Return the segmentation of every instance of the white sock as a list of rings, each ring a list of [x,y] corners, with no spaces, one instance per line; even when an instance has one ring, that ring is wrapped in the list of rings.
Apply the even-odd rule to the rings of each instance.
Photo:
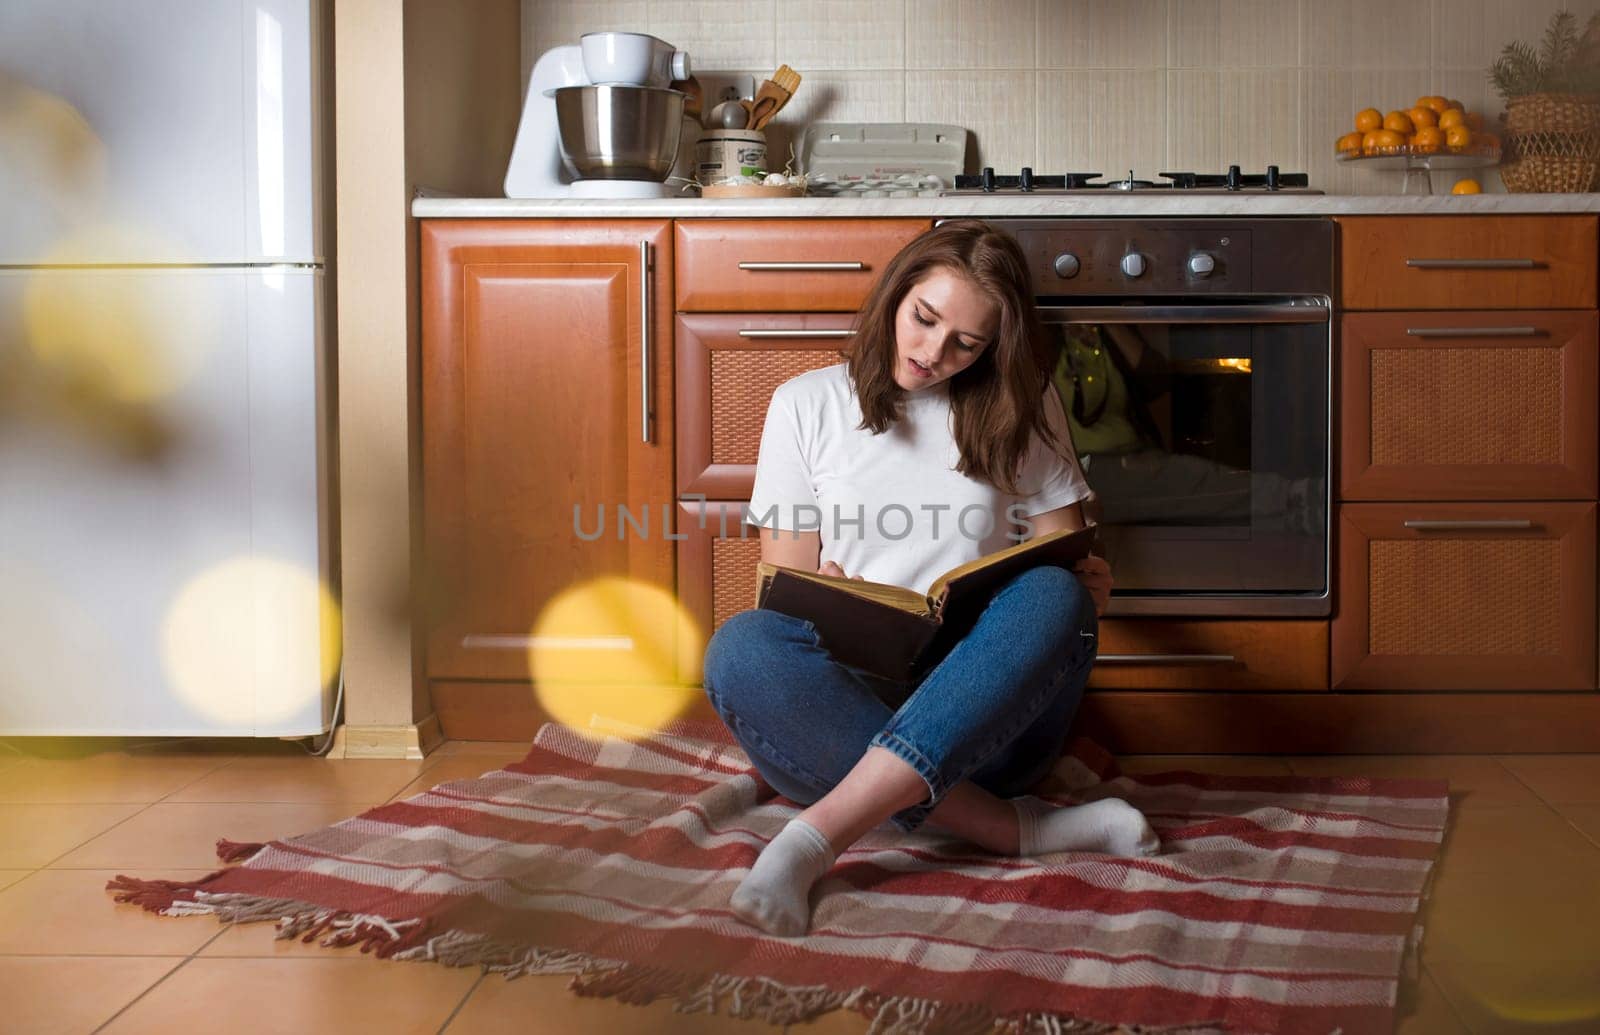
[[[1011,798],[1019,819],[1020,837],[1019,855],[1027,857],[1062,851],[1089,851],[1128,857],[1154,855],[1160,850],[1159,838],[1141,812],[1123,800],[1109,798],[1075,806],[1054,806],[1034,796]]]
[[[809,896],[812,885],[834,865],[836,855],[826,837],[812,826],[798,818],[790,821],[760,854],[750,872],[731,896],[731,905],[735,913],[748,922],[774,935],[791,938],[805,934],[810,922]]]

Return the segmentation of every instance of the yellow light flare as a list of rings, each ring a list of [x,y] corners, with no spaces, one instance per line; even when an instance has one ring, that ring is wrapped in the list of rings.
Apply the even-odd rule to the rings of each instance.
[[[195,270],[180,275],[152,270],[49,270],[30,278],[22,294],[23,331],[39,363],[67,383],[97,397],[127,404],[148,404],[172,396],[188,384],[215,350],[223,330],[217,289],[223,274]],[[128,226],[103,225],[91,227],[63,241],[40,261],[48,265],[69,266],[107,255],[142,254],[151,262],[186,261],[154,232]]]
[[[1600,1032],[1600,965],[1593,961],[1592,954],[1567,960],[1541,960],[1523,968],[1509,967],[1500,962],[1489,963],[1464,959],[1451,961],[1452,980],[1447,995],[1467,997],[1477,1002],[1477,1012],[1487,1013],[1494,1022],[1510,1023],[1518,1030],[1560,1032]]]
[[[617,577],[604,577],[572,587],[551,601],[540,616],[528,640],[529,668],[539,703],[550,716],[579,732],[587,732],[595,715],[649,730],[659,729],[686,711],[701,694],[688,680],[705,648],[704,636],[670,593],[660,587]]]
[[[0,72],[0,171],[0,182],[22,185],[26,188],[0,200],[0,212],[5,212],[8,203],[27,197],[31,205],[43,201],[64,222],[73,225],[93,219],[104,205],[107,179],[106,146],[75,106],[58,96],[31,86]],[[3,225],[17,226],[7,218]]]
[[[169,680],[182,700],[201,713],[218,721],[267,725],[288,719],[332,684],[339,666],[341,618],[337,602],[316,576],[292,564],[272,558],[243,555],[201,572],[180,589],[162,624],[162,658]]]

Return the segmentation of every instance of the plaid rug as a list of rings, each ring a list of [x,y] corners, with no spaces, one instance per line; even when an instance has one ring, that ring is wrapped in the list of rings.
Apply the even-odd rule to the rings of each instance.
[[[219,842],[219,856],[244,862],[188,884],[118,877],[108,885],[118,899],[169,915],[213,914],[226,921],[276,921],[280,937],[352,946],[398,959],[480,966],[510,975],[567,972],[576,993],[643,1003],[670,996],[678,1008],[793,1023],[842,1007],[871,1017],[873,1033],[994,1032],[1226,1031],[1272,1033],[1390,1033],[1399,976],[1419,945],[1417,917],[1447,820],[1446,784],[1436,780],[1225,776],[1180,772],[1124,777],[1098,746],[1079,738],[1035,792],[1064,805],[1117,796],[1142,809],[1164,840],[1161,855],[1137,860],[1064,852],[1037,859],[1000,858],[931,831],[906,836],[884,825],[848,850],[813,892],[813,927],[804,939],[774,939],[735,918],[728,898],[762,848],[799,809],[767,787],[720,726],[680,723],[658,734],[605,725],[588,735],[552,723],[539,732],[526,759],[476,779],[454,781],[302,836],[260,845]]]

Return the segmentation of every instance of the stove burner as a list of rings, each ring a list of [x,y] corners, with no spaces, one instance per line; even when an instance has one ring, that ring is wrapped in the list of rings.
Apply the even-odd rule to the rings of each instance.
[[[1129,191],[1151,189],[1170,186],[1165,184],[1159,185],[1152,181],[1135,179],[1131,169],[1126,179],[1102,184],[1089,184],[1088,186],[1120,191]]]
[[[1177,191],[1270,193],[1282,190],[1309,192],[1309,177],[1303,173],[1281,173],[1277,165],[1269,165],[1264,174],[1243,174],[1238,165],[1231,165],[1225,174],[1206,174],[1191,172],[1163,172],[1158,174],[1165,182],[1136,179],[1131,169],[1125,179],[1096,182],[1103,174],[1078,172],[1055,175],[1035,175],[1031,167],[1022,167],[1016,176],[996,175],[992,167],[985,167],[979,176],[956,175],[954,193],[1048,193],[1085,192],[1099,190],[1129,192],[1173,190]]]

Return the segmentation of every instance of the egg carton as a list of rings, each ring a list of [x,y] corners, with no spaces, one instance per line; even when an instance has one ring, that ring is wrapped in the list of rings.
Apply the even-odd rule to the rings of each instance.
[[[808,125],[802,132],[797,149],[797,162],[807,182],[807,193],[813,196],[878,198],[883,197],[933,197],[954,185],[955,176],[963,171],[968,134],[965,129],[947,124],[819,122]]]

